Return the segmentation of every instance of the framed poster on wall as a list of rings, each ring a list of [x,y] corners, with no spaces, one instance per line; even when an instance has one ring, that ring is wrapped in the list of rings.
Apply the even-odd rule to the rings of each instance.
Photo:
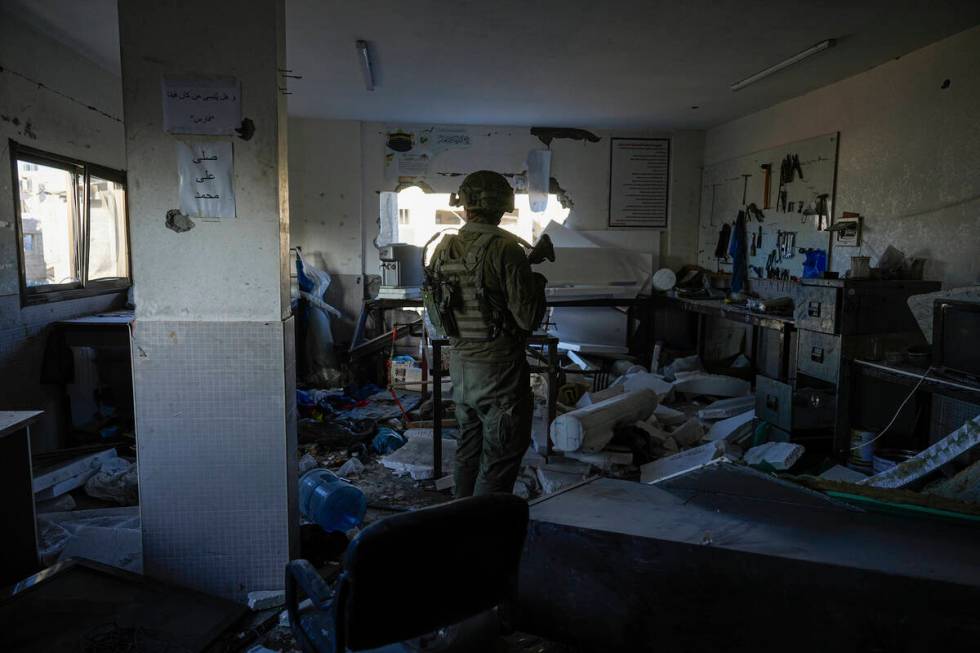
[[[609,201],[609,227],[626,227],[650,229],[662,229],[667,227],[668,213],[670,138],[611,138]]]

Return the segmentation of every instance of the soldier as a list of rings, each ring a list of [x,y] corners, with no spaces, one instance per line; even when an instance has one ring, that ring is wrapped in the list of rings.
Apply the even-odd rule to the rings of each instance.
[[[425,303],[431,320],[450,340],[452,347],[450,366],[456,415],[460,431],[454,470],[455,497],[511,491],[530,440],[533,402],[525,350],[528,336],[538,327],[545,313],[545,277],[532,271],[520,239],[497,226],[504,214],[514,209],[514,192],[504,176],[491,171],[478,171],[467,176],[451,203],[464,206],[466,223],[456,235],[446,235],[434,252],[426,274]]]

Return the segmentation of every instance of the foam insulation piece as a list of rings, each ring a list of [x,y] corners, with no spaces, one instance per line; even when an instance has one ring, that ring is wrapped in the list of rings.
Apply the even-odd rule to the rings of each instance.
[[[88,479],[98,472],[104,462],[117,457],[116,450],[111,448],[104,451],[83,457],[44,471],[33,478],[33,489],[36,500],[43,500],[52,499],[84,485]]]
[[[614,465],[632,465],[633,461],[633,454],[628,451],[617,451],[603,450],[598,452],[590,453],[578,451],[574,452],[566,452],[565,456],[591,465],[599,468],[605,471],[609,471]]]
[[[717,422],[712,425],[705,437],[708,441],[718,441],[720,440],[729,441],[733,440],[743,426],[755,418],[755,412],[754,408],[743,413]]]
[[[698,419],[692,417],[686,421],[676,429],[670,433],[671,438],[680,446],[684,448],[692,446],[702,440],[705,434],[702,424]]]
[[[555,448],[560,451],[574,451],[597,452],[602,450],[613,437],[613,429],[618,426],[644,420],[652,414],[658,403],[656,392],[646,389],[635,392],[627,392],[583,408],[574,410],[557,417],[551,425],[550,434]]]
[[[703,395],[725,397],[738,397],[751,394],[751,385],[749,381],[729,376],[721,375],[693,373],[695,374],[686,375],[674,382],[675,391],[697,396]]]
[[[802,445],[783,442],[768,442],[750,449],[744,454],[744,461],[751,466],[757,466],[765,464],[777,471],[784,471],[790,469],[802,456],[806,449]]]
[[[575,408],[583,408],[624,393],[626,388],[622,385],[615,385],[599,391],[593,392],[585,392],[576,404]]]
[[[662,424],[666,426],[681,424],[687,420],[687,415],[683,412],[661,404],[655,410],[653,416]]]
[[[905,488],[963,454],[980,445],[980,415],[968,421],[962,426],[912,458],[861,482],[862,485],[883,488]]]
[[[675,386],[658,375],[647,372],[638,372],[640,373],[626,374],[624,381],[624,385],[627,391],[635,391],[646,388],[654,391],[657,395],[659,400],[663,401],[671,395]]]
[[[835,465],[818,476],[824,480],[843,482],[856,484],[867,478],[867,475],[841,465]]]
[[[731,417],[742,413],[754,407],[756,397],[749,395],[747,396],[730,398],[717,401],[698,411],[698,417],[702,419],[722,419]]]
[[[640,466],[641,482],[649,484],[653,484],[679,476],[725,459],[725,446],[723,442],[711,442]]]

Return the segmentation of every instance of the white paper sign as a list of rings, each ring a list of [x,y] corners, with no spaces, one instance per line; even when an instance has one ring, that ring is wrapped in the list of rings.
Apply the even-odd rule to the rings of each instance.
[[[611,138],[611,151],[609,217],[609,227],[667,228],[668,211],[669,165],[669,139],[639,139]]]
[[[242,125],[240,82],[234,78],[208,79],[182,79],[163,77],[162,83],[164,130],[170,134],[235,135],[235,129]]]
[[[236,210],[233,180],[233,145],[229,142],[200,142],[190,143],[177,141],[177,155],[179,179],[180,211],[190,217],[214,218],[236,218]]]

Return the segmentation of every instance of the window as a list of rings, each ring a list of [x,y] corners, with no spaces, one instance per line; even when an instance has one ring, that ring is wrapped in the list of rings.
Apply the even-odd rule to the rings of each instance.
[[[12,142],[10,146],[13,172],[18,181],[15,185],[19,196],[14,200],[21,245],[20,252],[21,296],[24,304],[47,302],[120,290],[130,285],[125,173],[24,147]]]
[[[439,225],[462,225],[462,220],[457,211],[449,210],[435,210],[435,223]]]
[[[398,211],[398,223],[401,225],[407,225],[411,224],[411,213],[409,209],[401,208]]]

